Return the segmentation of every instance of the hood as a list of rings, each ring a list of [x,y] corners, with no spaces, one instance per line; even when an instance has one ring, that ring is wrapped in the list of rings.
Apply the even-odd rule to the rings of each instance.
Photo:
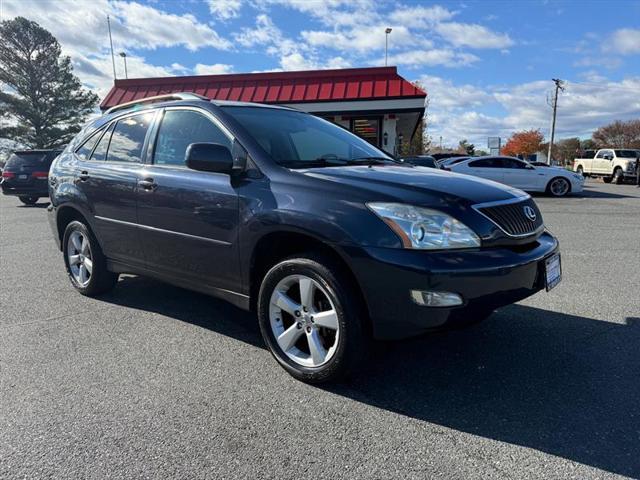
[[[370,191],[375,194],[389,196],[403,202],[416,201],[421,204],[429,204],[460,200],[467,204],[473,204],[505,200],[526,195],[523,191],[495,182],[477,177],[431,168],[384,165],[382,166],[350,166],[297,170],[303,175],[347,185]]]

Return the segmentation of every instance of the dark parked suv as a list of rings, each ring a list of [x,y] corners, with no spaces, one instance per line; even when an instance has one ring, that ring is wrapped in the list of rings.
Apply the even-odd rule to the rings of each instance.
[[[115,286],[119,272],[146,275],[228,300],[239,307],[256,311],[264,340],[278,362],[295,377],[310,382],[334,380],[364,364],[371,339],[395,339],[485,319],[495,308],[523,299],[560,281],[558,242],[544,227],[538,207],[524,192],[476,178],[401,163],[346,130],[314,116],[287,108],[246,103],[209,101],[191,94],[179,94],[116,107],[84,128],[56,160],[50,172],[50,222],[73,286],[83,295],[97,295]]]
[[[18,196],[21,201],[25,204],[30,205],[36,204],[39,198],[48,196],[48,186],[47,181],[49,169],[53,160],[61,153],[61,150],[27,150],[23,151],[14,151],[8,160],[2,173],[2,183],[0,184],[3,194]]]

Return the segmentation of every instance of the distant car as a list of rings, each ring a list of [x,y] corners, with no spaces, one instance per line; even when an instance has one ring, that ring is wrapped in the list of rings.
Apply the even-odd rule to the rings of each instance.
[[[511,157],[501,157],[488,156],[484,157],[474,157],[447,167],[452,171],[475,176],[499,182],[528,192],[545,192],[553,196],[562,197],[572,192],[577,193],[582,191],[584,183],[583,176],[558,167],[537,167],[517,158]]]
[[[436,161],[437,168],[443,169],[447,169],[451,166],[468,159],[472,157],[466,156],[458,156],[456,157],[450,157]]]
[[[420,155],[416,156],[403,157],[401,160],[406,163],[413,164],[411,165],[433,168],[437,168],[435,163],[435,159],[431,156],[427,155]]]
[[[49,170],[52,162],[61,152],[61,150],[26,150],[22,151],[14,151],[8,160],[2,172],[2,181],[0,185],[3,194],[8,195],[18,196],[21,202],[27,205],[34,205],[41,197],[48,197],[48,187],[47,182]]]
[[[439,161],[445,159],[452,158],[456,158],[461,156],[460,153],[432,153],[434,154],[429,154],[437,161]]]

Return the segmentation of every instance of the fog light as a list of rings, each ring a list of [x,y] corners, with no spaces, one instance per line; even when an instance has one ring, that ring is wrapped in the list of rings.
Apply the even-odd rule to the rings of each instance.
[[[425,291],[415,290],[411,290],[410,294],[413,301],[417,304],[422,306],[439,307],[448,307],[461,305],[463,304],[463,300],[461,296],[455,293],[449,292]]]

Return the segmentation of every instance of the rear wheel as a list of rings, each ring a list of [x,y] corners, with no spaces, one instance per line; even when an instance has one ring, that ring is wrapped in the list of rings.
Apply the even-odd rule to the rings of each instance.
[[[562,197],[568,194],[570,190],[570,184],[568,180],[562,177],[557,177],[552,179],[549,183],[547,187],[547,192],[555,197]]]
[[[613,175],[612,181],[616,184],[622,184],[624,180],[624,176],[623,172],[621,168],[616,168]]]
[[[40,197],[34,196],[18,196],[19,200],[26,205],[35,205]]]
[[[339,266],[328,257],[314,254],[309,254],[283,260],[268,271],[261,285],[258,301],[258,319],[263,337],[272,354],[282,367],[297,379],[311,383],[319,383],[335,381],[355,372],[365,363],[369,342],[364,329],[364,310],[355,291]]]
[[[63,251],[66,269],[72,284],[82,295],[93,296],[111,290],[117,282],[118,275],[107,270],[106,261],[99,244],[92,233],[86,225],[79,221],[72,221],[66,227],[63,239]]]
[[[584,173],[584,170],[582,166],[580,164],[577,169],[577,173],[585,178],[588,176]]]

